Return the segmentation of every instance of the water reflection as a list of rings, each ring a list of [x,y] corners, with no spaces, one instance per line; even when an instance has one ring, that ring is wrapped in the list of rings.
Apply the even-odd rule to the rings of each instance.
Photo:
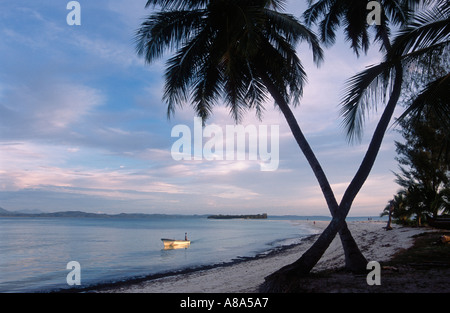
[[[186,244],[182,245],[176,245],[164,246],[163,250],[171,250],[188,249],[190,246],[190,244]]]

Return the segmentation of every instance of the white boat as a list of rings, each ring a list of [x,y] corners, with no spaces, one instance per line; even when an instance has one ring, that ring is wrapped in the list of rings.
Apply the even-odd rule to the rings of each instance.
[[[162,238],[162,239],[165,249],[170,249],[185,248],[190,246],[190,240],[182,240],[168,239]]]

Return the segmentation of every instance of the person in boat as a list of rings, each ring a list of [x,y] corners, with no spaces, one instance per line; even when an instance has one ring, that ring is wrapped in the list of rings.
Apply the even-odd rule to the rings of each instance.
[[[185,241],[188,241],[187,233],[185,233]]]

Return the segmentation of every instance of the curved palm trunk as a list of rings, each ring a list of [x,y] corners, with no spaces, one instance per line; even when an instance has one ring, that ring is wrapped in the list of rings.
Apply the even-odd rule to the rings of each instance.
[[[258,74],[260,74],[266,86],[280,108],[299,146],[309,163],[318,181],[332,216],[334,216],[338,209],[338,204],[327,178],[319,162],[303,134],[295,117],[287,103],[277,90],[268,76],[263,72]],[[343,226],[339,231],[340,236],[344,251],[345,259],[346,269],[355,272],[360,272],[366,270],[367,261],[360,251],[345,222]]]

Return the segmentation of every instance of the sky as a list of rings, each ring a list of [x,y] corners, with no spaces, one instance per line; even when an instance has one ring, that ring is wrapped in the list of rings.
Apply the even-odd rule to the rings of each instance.
[[[243,117],[243,125],[279,126],[279,164],[275,171],[262,171],[259,160],[175,160],[170,151],[177,139],[171,135],[175,126],[183,124],[194,130],[194,112],[187,104],[168,121],[162,98],[164,83],[164,58],[148,66],[135,52],[133,36],[140,24],[153,10],[145,8],[146,0],[81,0],[81,25],[68,25],[66,17],[71,11],[66,8],[68,0],[1,0],[0,8],[0,207],[10,211],[37,210],[47,212],[75,210],[113,214],[121,213],[212,214],[253,214],[266,212],[271,215],[330,215],[313,173],[297,145],[282,115],[269,99],[261,122],[252,111]],[[377,63],[381,58],[376,45],[367,55],[357,58],[341,35],[333,47],[324,48],[326,60],[319,69],[315,66],[307,43],[300,44],[297,50],[309,77],[301,103],[294,111],[300,125],[323,167],[339,202],[363,157],[380,112],[374,112],[368,119],[362,142],[348,143],[339,113],[339,103],[345,81],[369,65]],[[397,170],[394,140],[400,140],[399,136],[392,127],[387,133],[371,175],[353,204],[349,216],[378,216],[397,190],[392,171]],[[225,106],[217,106],[208,124],[225,130],[227,125],[235,125]],[[288,1],[286,11],[299,17],[305,9],[304,1]]]

